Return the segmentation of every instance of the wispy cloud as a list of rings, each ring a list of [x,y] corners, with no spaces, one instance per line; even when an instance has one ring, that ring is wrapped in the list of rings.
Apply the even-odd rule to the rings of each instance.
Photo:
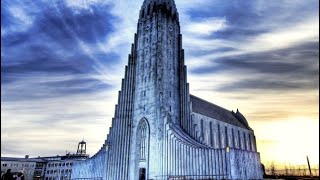
[[[1,76],[2,148],[0,154],[14,156],[33,153],[41,155],[62,154],[66,149],[72,152],[83,135],[90,145],[89,153],[94,154],[103,142],[111,122],[124,69],[137,26],[137,19],[142,1],[81,0],[49,1],[38,0],[34,1],[3,0],[1,4]],[[255,131],[259,142],[280,142],[277,138],[266,139],[263,124],[291,123],[299,124],[295,118],[300,117],[308,122],[318,122],[318,108],[319,39],[319,2],[315,0],[301,1],[284,0],[280,1],[248,0],[176,0],[183,37],[183,46],[185,50],[192,93],[229,109],[241,108]],[[267,152],[261,149],[262,158],[273,159]],[[15,132],[22,127],[24,131]],[[261,143],[261,147],[267,148],[265,144]],[[309,138],[310,134],[306,133],[305,138]],[[57,147],[57,141],[63,144]],[[26,145],[32,143],[33,147]]]

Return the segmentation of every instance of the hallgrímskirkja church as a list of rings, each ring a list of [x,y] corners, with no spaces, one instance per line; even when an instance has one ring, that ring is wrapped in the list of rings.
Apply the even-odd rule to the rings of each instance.
[[[132,46],[131,53],[128,58],[128,64],[125,68],[125,76],[123,80],[110,130],[104,145],[94,156],[87,160],[74,163],[71,179],[90,178],[97,178],[107,180],[143,180],[152,179],[156,180],[181,179],[262,179],[262,175],[259,152],[257,152],[255,136],[246,119],[238,110],[236,112],[230,111],[190,94],[187,79],[187,70],[184,59],[184,51],[182,47],[182,37],[180,30],[179,16],[174,0],[145,0],[141,8],[137,28]]]

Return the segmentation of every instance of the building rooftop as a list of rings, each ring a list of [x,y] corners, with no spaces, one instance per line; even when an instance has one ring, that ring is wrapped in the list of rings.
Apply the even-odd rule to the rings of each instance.
[[[24,158],[8,157],[1,157],[1,161],[14,161],[29,162],[45,162],[43,163],[47,162],[46,160],[39,158]]]
[[[232,111],[230,111],[219,106],[202,99],[197,97],[190,94],[190,98],[192,103],[192,111],[199,114],[218,120],[232,125],[251,130],[251,129],[246,122],[245,118],[241,114],[241,120],[239,114],[238,118],[235,113]]]

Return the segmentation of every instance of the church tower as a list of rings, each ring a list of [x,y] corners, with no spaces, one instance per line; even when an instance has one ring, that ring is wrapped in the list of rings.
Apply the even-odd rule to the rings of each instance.
[[[165,129],[165,122],[169,121],[176,124],[180,123],[181,112],[180,107],[180,83],[181,57],[182,53],[181,48],[181,40],[179,18],[175,4],[173,0],[145,0],[141,8],[138,23],[135,48],[136,62],[135,76],[134,109],[131,133],[132,141],[130,152],[130,175],[137,177],[136,175],[149,177],[153,174],[161,174],[161,167],[163,142]],[[152,156],[152,154],[157,154],[161,156]]]
[[[114,117],[105,142],[99,151],[88,160],[74,163],[72,174],[72,179],[83,178],[102,178],[106,180],[141,180],[154,179],[165,180],[169,178],[202,179],[262,179],[260,163],[260,156],[257,151],[254,133],[246,119],[239,111],[235,113],[197,97],[189,94],[189,85],[187,81],[187,69],[184,63],[184,51],[182,47],[182,37],[180,30],[179,15],[174,0],[144,0],[140,10],[137,29],[128,59],[128,64],[125,68],[125,75],[119,93]]]

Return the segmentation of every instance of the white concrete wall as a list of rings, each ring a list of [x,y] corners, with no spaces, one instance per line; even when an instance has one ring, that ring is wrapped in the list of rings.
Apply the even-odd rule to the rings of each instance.
[[[71,179],[75,179],[74,180],[83,178],[102,179],[106,180],[106,154],[107,152],[105,148],[102,148],[99,152],[92,157],[86,160],[74,161],[73,164],[72,168]]]

